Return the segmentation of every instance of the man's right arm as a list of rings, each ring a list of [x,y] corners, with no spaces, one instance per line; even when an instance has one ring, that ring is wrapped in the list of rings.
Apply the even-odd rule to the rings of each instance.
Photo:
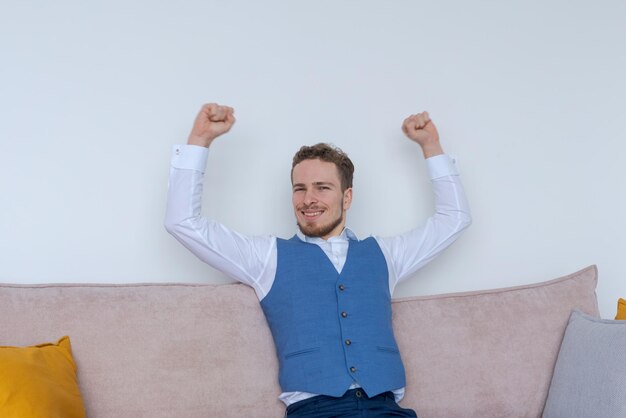
[[[208,157],[208,146],[218,136],[228,131],[234,122],[232,109],[215,105],[205,105],[198,114],[187,145],[174,146],[170,170],[165,227],[182,244],[203,261],[239,281],[253,287],[261,300],[270,289],[272,276],[267,274],[275,262],[275,237],[268,236],[252,237],[238,233],[213,220],[200,216],[204,173]]]

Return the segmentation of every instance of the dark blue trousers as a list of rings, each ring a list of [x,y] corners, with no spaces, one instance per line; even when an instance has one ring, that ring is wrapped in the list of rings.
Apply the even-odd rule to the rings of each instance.
[[[413,410],[401,408],[396,402],[392,392],[388,392],[369,398],[362,389],[352,389],[339,398],[322,395],[300,401],[293,404],[288,407],[286,413],[286,418],[365,418],[388,417],[418,417]]]

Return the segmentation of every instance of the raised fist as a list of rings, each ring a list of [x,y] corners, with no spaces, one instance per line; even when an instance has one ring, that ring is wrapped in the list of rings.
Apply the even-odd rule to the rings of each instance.
[[[436,127],[430,118],[427,112],[422,112],[408,117],[403,121],[402,129],[406,136],[410,139],[418,143],[421,147],[425,157],[426,158],[443,153],[439,141],[439,135]]]
[[[234,111],[233,107],[223,106],[214,103],[203,105],[195,120],[194,124],[188,139],[188,144],[208,147],[215,138],[229,131],[235,122]]]

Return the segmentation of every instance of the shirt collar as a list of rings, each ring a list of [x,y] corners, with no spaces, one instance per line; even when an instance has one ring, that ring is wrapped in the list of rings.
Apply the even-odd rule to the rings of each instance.
[[[303,234],[301,230],[298,229],[297,234],[296,234],[301,241],[309,243],[317,243],[327,241],[346,241],[351,240],[358,241],[358,239],[354,232],[348,227],[344,227],[340,235],[332,237],[327,240],[325,240],[319,237],[310,237]]]

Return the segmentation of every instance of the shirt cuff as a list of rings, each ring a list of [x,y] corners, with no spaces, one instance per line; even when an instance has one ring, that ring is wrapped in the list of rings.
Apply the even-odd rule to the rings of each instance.
[[[180,169],[189,169],[204,172],[206,168],[208,157],[208,148],[195,145],[174,145],[172,150],[171,165],[172,167]]]
[[[427,165],[431,180],[447,176],[453,175],[458,176],[459,172],[456,163],[456,158],[445,154],[434,156],[427,159],[426,160]]]

